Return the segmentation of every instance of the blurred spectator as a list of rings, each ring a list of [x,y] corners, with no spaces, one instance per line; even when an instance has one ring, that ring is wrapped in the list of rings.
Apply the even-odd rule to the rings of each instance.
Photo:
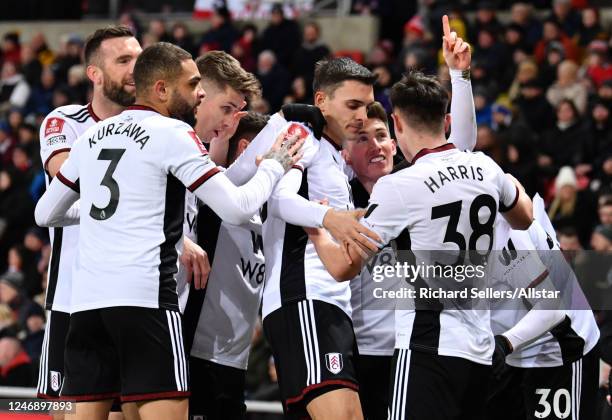
[[[165,22],[161,19],[151,19],[149,22],[148,33],[153,35],[158,42],[170,42],[173,40],[170,36],[167,31]]]
[[[592,147],[592,162],[595,167],[600,166],[607,157],[612,156],[612,118],[610,114],[610,109],[602,101],[597,101],[594,105],[592,109],[588,125],[589,137],[591,139]]]
[[[534,52],[537,63],[542,63],[545,59],[551,43],[557,42],[561,46],[565,58],[575,61],[577,61],[578,56],[577,51],[571,39],[565,34],[561,30],[557,22],[553,20],[547,20],[543,26],[543,38],[536,44]]]
[[[374,94],[375,100],[382,104],[389,116],[392,111],[391,103],[390,98],[390,90],[393,83],[393,78],[391,70],[389,66],[380,65],[374,68],[372,72],[378,76],[377,82],[374,87]]]
[[[601,25],[598,9],[591,7],[589,7],[582,10],[582,15],[577,37],[579,47],[586,48],[593,40],[606,40],[606,33]]]
[[[291,90],[289,94],[284,98],[283,103],[303,103],[312,104],[314,98],[310,94],[311,89],[309,89],[303,77],[296,77],[293,81],[291,85]]]
[[[558,68],[559,64],[565,59],[565,50],[561,43],[554,41],[549,44],[546,50],[546,54],[544,62],[540,64],[540,79],[543,83],[543,87],[548,88],[554,83],[557,78]]]
[[[22,273],[18,272],[7,272],[0,276],[0,303],[8,305],[11,309],[13,314],[13,318],[16,322],[17,327],[21,330],[27,328],[27,319],[31,312],[36,310],[35,307],[39,305],[29,299],[24,293],[23,288],[24,277]]]
[[[506,153],[504,148],[497,138],[496,133],[492,130],[490,126],[484,125],[478,127],[477,132],[477,142],[474,150],[483,152],[493,159],[496,163],[502,167],[506,166],[505,165]]]
[[[31,113],[43,114],[46,115],[52,110],[53,95],[56,85],[55,75],[50,67],[45,67],[41,73],[40,80],[33,88],[30,97],[26,112]]]
[[[539,20],[533,16],[533,5],[523,2],[519,2],[512,5],[511,10],[511,23],[522,28],[522,33],[523,31],[525,41],[529,48],[530,53],[542,36],[542,25]]]
[[[30,46],[33,50],[42,66],[44,67],[52,64],[55,59],[55,55],[48,46],[45,36],[42,32],[38,32],[31,38],[30,42]]]
[[[503,32],[503,28],[496,15],[496,5],[491,1],[479,1],[477,8],[475,21],[472,29],[469,34],[469,40],[477,40],[482,30],[486,30],[494,36]]]
[[[557,23],[564,33],[571,38],[577,33],[580,28],[581,20],[580,14],[572,8],[571,0],[553,0],[552,11],[549,19]]]
[[[128,12],[123,12],[119,17],[118,23],[127,27],[131,30],[135,37],[140,38],[142,34],[142,29],[141,25],[139,21],[133,14]]]
[[[87,94],[89,86],[89,80],[87,79],[85,66],[82,64],[71,66],[68,72],[67,88],[70,92],[70,96],[72,100],[76,103],[83,104],[87,102]]]
[[[25,337],[23,337],[22,342],[24,349],[28,355],[35,363],[39,360],[42,349],[43,339],[44,339],[45,319],[45,312],[42,307],[37,304],[32,306],[30,312],[27,314],[26,321]]]
[[[70,89],[66,86],[61,86],[54,89],[52,97],[52,108],[56,108],[73,103]]]
[[[515,102],[518,109],[519,117],[526,122],[527,126],[535,132],[540,134],[551,126],[554,121],[554,111],[544,96],[544,92],[540,82],[536,79],[532,79],[520,84],[520,95]]]
[[[193,37],[186,25],[182,22],[176,22],[172,28],[170,42],[184,49],[190,53],[194,56],[198,55],[197,54],[197,50],[194,42]]]
[[[1,47],[2,53],[2,62],[12,62],[15,66],[19,66],[21,62],[21,48],[19,40],[19,34],[16,32],[10,32],[5,34],[3,38]]]
[[[18,73],[17,66],[12,61],[7,61],[2,65],[2,69],[0,77],[0,112],[4,111],[5,113],[10,108],[14,107],[19,108],[23,108],[26,104],[30,94],[30,87],[22,74]]]
[[[232,47],[232,54],[240,63],[244,69],[250,72],[255,72],[256,66],[256,62],[255,57],[259,47],[257,39],[257,27],[252,24],[248,24],[243,27],[240,38],[236,41]]]
[[[16,143],[15,139],[11,136],[11,132],[9,124],[5,121],[0,121],[0,168],[7,167],[12,160],[13,149]]]
[[[40,62],[36,56],[35,52],[30,45],[24,45],[21,49],[21,66],[22,72],[27,82],[30,86],[34,86],[39,83],[42,70],[42,66]]]
[[[403,72],[409,68],[421,68],[429,72],[435,71],[435,60],[431,57],[435,57],[435,51],[433,45],[426,39],[426,35],[422,17],[419,15],[414,15],[404,26],[404,35],[402,43],[402,48],[398,56],[398,66]]]
[[[250,109],[255,112],[262,114],[269,114],[271,113],[271,109],[270,105],[267,100],[263,97],[255,97],[250,104]]]
[[[518,65],[514,78],[509,88],[508,92],[508,96],[511,101],[516,100],[520,94],[521,84],[528,82],[530,80],[534,80],[538,78],[538,66],[534,61],[530,60],[525,60]]]
[[[19,178],[15,178],[14,170],[10,169],[0,170],[0,270],[5,268],[6,255],[10,246],[21,241],[27,229],[34,224],[33,215],[34,205],[29,196],[27,190],[23,184],[19,182]]]
[[[612,80],[612,66],[609,59],[609,49],[605,42],[600,40],[596,40],[589,43],[588,54],[584,61],[586,68],[585,72],[587,77],[592,81],[595,88],[599,88],[606,80]]]
[[[289,72],[278,62],[274,53],[269,50],[264,50],[259,54],[256,74],[261,83],[263,97],[268,101],[271,111],[275,112],[279,110],[283,102],[284,97],[289,93],[291,80]]]
[[[553,224],[556,229],[562,229],[568,227],[572,227],[576,229],[578,236],[583,247],[586,247],[589,243],[591,233],[596,222],[597,215],[593,200],[588,190],[578,191],[576,177],[573,169],[568,166],[561,168],[555,180],[555,193],[554,198],[549,208],[548,214]]]
[[[216,50],[222,50],[226,52],[231,52],[232,45],[239,39],[240,34],[233,24],[229,10],[224,6],[215,8],[211,18],[211,29],[204,33],[200,41],[199,54],[202,54],[207,51]]]
[[[30,358],[23,348],[17,336],[16,331],[6,331],[0,340],[0,385],[5,386],[19,386],[24,387],[33,386],[35,382],[35,369]]]
[[[53,64],[52,68],[56,76],[56,79],[59,84],[66,84],[68,79],[68,71],[72,66],[81,64],[82,51],[83,47],[83,40],[78,34],[71,34],[66,37],[62,44],[62,48],[55,61]]]
[[[478,91],[485,96],[488,102],[494,101],[497,97],[499,93],[499,86],[496,79],[489,73],[489,67],[480,60],[474,60],[473,58],[471,67],[472,69],[471,75],[472,85],[474,92]]]
[[[525,39],[523,29],[520,25],[515,24],[511,24],[506,27],[504,33],[504,44],[507,50],[506,54],[513,57],[517,50],[521,50],[527,52],[531,50],[527,43]]]
[[[473,97],[474,95],[474,103],[476,114],[476,122],[478,126],[485,126],[490,127],[492,120],[492,111],[491,96],[488,90],[483,86],[478,86],[474,88]]]
[[[612,194],[607,194],[601,196],[598,201],[598,209],[599,221],[601,225],[612,227]]]
[[[299,26],[295,21],[285,18],[282,3],[276,3],[272,6],[271,13],[271,18],[270,23],[263,32],[261,40],[261,46],[262,50],[270,50],[275,53],[278,62],[286,68],[291,66],[295,51],[300,48],[301,40],[301,36]]]
[[[15,108],[9,110],[8,117],[8,121],[10,128],[12,136],[15,137],[17,136],[18,130],[23,122],[23,115],[22,110]]]
[[[314,74],[315,64],[319,61],[329,56],[331,52],[327,45],[321,42],[320,37],[320,27],[316,22],[312,21],[305,24],[303,32],[303,43],[297,50],[294,55],[292,68],[294,74],[303,78],[307,87],[308,95],[312,95],[312,85]]]
[[[23,276],[23,281],[21,287],[24,293],[30,298],[41,292],[41,277],[36,265],[40,256],[40,249],[38,252],[27,248],[23,245],[14,245],[9,251],[8,261],[9,265],[8,270],[12,272],[20,272]],[[36,228],[31,228],[26,236],[28,235],[32,236],[31,230]],[[34,240],[30,238],[30,242]]]
[[[508,76],[505,74],[505,70],[511,67],[511,56],[501,43],[497,42],[495,33],[491,30],[485,27],[480,30],[477,35],[477,43],[473,55],[473,59],[479,63],[485,68],[487,73],[492,79],[497,80],[501,87],[508,87],[512,79],[512,75]]]
[[[592,144],[584,125],[581,120],[576,107],[572,100],[568,99],[562,99],[558,105],[556,111],[557,117],[555,126],[544,133],[539,149],[540,155],[537,161],[544,172],[549,175],[553,175],[563,166],[576,166],[588,162],[591,157],[592,151]]]
[[[28,154],[27,147],[19,144],[13,149],[12,165],[15,170],[14,174],[17,179],[24,185],[29,185],[32,180],[37,169],[33,167],[31,158]]]
[[[547,90],[546,97],[549,102],[553,107],[557,107],[563,99],[571,99],[578,111],[581,115],[585,113],[587,105],[587,88],[578,80],[578,67],[576,63],[569,60],[565,60],[559,64],[557,71],[557,81]]]

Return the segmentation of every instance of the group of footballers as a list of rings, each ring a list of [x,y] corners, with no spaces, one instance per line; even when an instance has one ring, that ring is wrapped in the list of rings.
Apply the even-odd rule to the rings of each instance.
[[[396,139],[391,138],[387,113],[372,95],[377,76],[348,58],[334,58],[318,63],[314,77],[314,105],[294,104],[269,117],[243,110],[248,100],[261,92],[257,80],[229,55],[213,50],[196,59],[172,43],[156,43],[143,51],[133,34],[123,26],[98,29],[85,44],[85,61],[94,92],[91,104],[62,106],[47,116],[40,128],[41,154],[49,186],[36,207],[36,223],[51,227],[52,252],[46,303],[48,313],[38,387],[39,397],[77,400],[75,419],[106,419],[118,401],[128,419],[245,418],[244,387],[251,337],[261,311],[265,336],[272,349],[285,415],[298,418],[333,419],[478,419],[561,418],[592,419],[597,388],[598,332],[591,312],[543,308],[537,300],[509,316],[474,308],[454,309],[431,300],[416,309],[378,310],[370,292],[373,265],[395,264],[398,250],[410,250],[414,264],[432,250],[489,252],[515,242],[530,258],[512,258],[502,275],[534,289],[569,275],[542,251],[558,248],[554,231],[536,199],[535,206],[519,184],[482,153],[470,153],[476,142],[475,115],[469,76],[470,47],[450,29],[444,16],[443,53],[450,70],[453,98],[448,116],[448,94],[437,79],[415,72],[406,75],[390,90]],[[393,168],[398,145],[408,163]],[[428,287],[422,278],[414,287]]]

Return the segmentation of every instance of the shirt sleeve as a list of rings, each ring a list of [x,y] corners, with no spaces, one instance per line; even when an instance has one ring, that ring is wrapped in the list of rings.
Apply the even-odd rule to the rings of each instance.
[[[402,230],[410,226],[409,214],[410,212],[399,193],[398,189],[390,176],[385,176],[378,181],[374,186],[366,212],[364,216],[361,220],[362,224],[376,233],[381,237],[382,241],[379,245],[381,248],[392,240],[398,237]]]
[[[54,156],[62,152],[69,152],[73,144],[78,137],[77,133],[69,122],[58,111],[53,111],[43,120],[39,131],[41,160],[43,163],[43,168],[46,170],[49,160]]]
[[[165,171],[172,174],[178,179],[187,187],[189,191],[193,192],[215,175],[219,173],[220,169],[212,162],[208,156],[206,149],[194,131],[187,124],[181,124],[170,132],[173,138],[166,141],[166,149],[163,158],[163,163]]]
[[[267,124],[249,144],[242,154],[229,166],[225,173],[228,178],[236,185],[242,185],[248,181],[257,171],[256,158],[259,155],[264,155],[270,148],[278,135],[286,127],[287,121],[278,113],[270,117]]]
[[[454,144],[460,150],[473,150],[476,144],[477,128],[476,121],[475,108],[473,98],[472,87],[470,79],[463,77],[463,71],[459,70],[450,70],[452,90],[451,112],[451,133],[448,141]]]
[[[496,172],[495,182],[499,191],[499,212],[503,213],[512,209],[518,201],[519,195],[519,189],[495,162],[491,159],[487,157],[492,165],[494,165]]]
[[[298,191],[302,182],[303,173],[301,167],[295,167],[288,172],[279,182],[273,192],[268,204],[268,210],[270,215],[281,219],[288,223],[298,226],[309,227],[322,227],[324,216],[330,207],[306,199],[298,194]]]

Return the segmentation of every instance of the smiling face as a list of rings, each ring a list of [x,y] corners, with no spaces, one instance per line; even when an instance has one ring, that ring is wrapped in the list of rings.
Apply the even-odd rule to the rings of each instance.
[[[210,140],[218,136],[220,132],[228,128],[232,122],[233,115],[240,110],[246,105],[245,95],[228,86],[221,88],[217,84],[203,79],[201,83],[206,94],[196,113],[196,124],[195,128],[199,137],[206,140]]]
[[[101,84],[104,96],[116,103],[123,106],[129,106],[134,102],[135,94],[135,86],[133,76],[134,65],[138,56],[143,50],[135,37],[118,37],[104,40],[100,45],[100,61],[92,65],[98,69],[93,73],[94,79],[94,84]]]
[[[315,103],[321,110],[327,122],[327,132],[337,141],[350,140],[354,140],[362,129],[367,119],[367,106],[374,101],[374,95],[372,86],[353,80],[343,81],[331,94],[324,91],[318,91],[315,95]]]
[[[396,153],[396,144],[395,140],[391,138],[386,124],[378,118],[368,118],[354,140],[345,142],[345,150],[344,154],[346,161],[353,169],[360,181],[374,183],[381,177],[390,173],[393,167],[393,157]]]

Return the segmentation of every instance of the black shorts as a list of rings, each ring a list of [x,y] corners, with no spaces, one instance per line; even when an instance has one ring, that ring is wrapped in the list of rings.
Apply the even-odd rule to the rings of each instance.
[[[596,413],[599,371],[599,352],[597,346],[586,355],[577,361],[557,367],[529,368],[522,368],[510,367],[505,371],[500,380],[493,380],[487,403],[487,419],[491,420],[538,419],[552,420],[563,419],[587,420],[596,418]]]
[[[264,332],[273,352],[283,406],[286,413],[300,415],[306,413],[306,405],[315,398],[335,389],[348,388],[358,391],[358,384],[353,359],[358,354],[351,320],[339,307],[325,302],[314,300],[303,300],[298,302],[287,304],[268,315],[263,322]]]
[[[180,314],[174,311],[136,307],[113,307],[73,313],[70,318],[70,325],[66,341],[65,362],[65,379],[61,396],[78,401],[96,401],[120,397],[122,402],[126,402],[188,397],[188,369],[183,346]]]
[[[577,361],[559,367],[522,369],[524,372],[523,383],[525,406],[528,418],[547,419],[566,419],[587,420],[596,418],[597,395],[599,386],[599,348],[597,346],[587,354]]]
[[[505,369],[498,379],[492,375],[490,379],[489,388],[487,395],[486,412],[486,420],[522,420],[526,418],[523,394],[523,379],[524,369],[514,367],[506,365]]]
[[[359,386],[359,395],[364,418],[371,420],[386,420],[388,415],[389,399],[389,393],[392,378],[391,374],[392,356],[380,356],[364,355],[360,354],[355,360],[355,364]]]
[[[459,357],[444,356],[405,349],[396,349],[393,359],[392,369],[394,377],[389,420],[479,420],[484,418],[484,411],[488,384],[491,373],[491,366],[479,364]]]
[[[43,398],[54,399],[58,398],[64,379],[64,358],[65,342],[69,326],[70,314],[63,312],[50,310],[46,312],[47,318],[39,367],[39,375],[37,389],[38,398]]]
[[[190,419],[203,418],[209,420],[243,420],[246,416],[246,408],[244,395],[246,371],[232,367],[226,366],[195,357],[190,357],[189,369],[191,381],[190,385],[191,395],[189,401],[189,409]]]

